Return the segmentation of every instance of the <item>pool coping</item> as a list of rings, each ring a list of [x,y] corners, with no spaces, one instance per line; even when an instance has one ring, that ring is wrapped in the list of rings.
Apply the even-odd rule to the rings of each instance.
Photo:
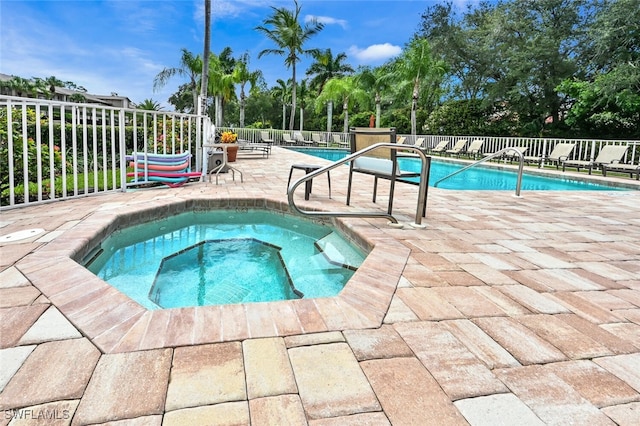
[[[71,229],[66,230],[55,239],[17,262],[16,266],[35,287],[39,290],[89,339],[104,353],[115,353],[181,346],[244,340],[250,338],[287,336],[319,332],[376,328],[380,327],[393,297],[411,250],[393,238],[381,238],[374,227],[361,226],[363,219],[335,219],[335,226],[362,247],[371,249],[362,264],[338,295],[333,297],[239,304],[153,310],[148,310],[86,269],[79,262],[106,236],[119,227],[144,222],[159,216],[177,213],[195,208],[205,209],[266,207],[274,210],[289,211],[288,204],[278,200],[263,198],[218,198],[202,196],[198,198],[185,198],[175,197],[132,205],[100,208]]]

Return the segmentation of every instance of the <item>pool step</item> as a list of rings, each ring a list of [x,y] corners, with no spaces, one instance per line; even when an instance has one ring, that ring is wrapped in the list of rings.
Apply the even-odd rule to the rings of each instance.
[[[353,247],[335,232],[331,232],[331,233],[315,242],[316,246],[331,263],[353,270],[356,270],[363,263],[363,256]]]

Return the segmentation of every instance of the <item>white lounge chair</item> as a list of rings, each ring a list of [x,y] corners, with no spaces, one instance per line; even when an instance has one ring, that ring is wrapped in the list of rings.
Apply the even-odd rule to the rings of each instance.
[[[296,143],[304,145],[314,145],[314,144],[313,140],[305,140],[304,137],[301,132],[294,132],[293,138],[296,142]]]
[[[295,145],[297,141],[292,138],[290,133],[283,133],[282,139],[283,137],[283,143],[287,145]]]
[[[442,141],[441,141],[433,148],[429,150],[432,153],[440,153],[445,151],[450,141],[444,140]]]
[[[568,160],[569,157],[575,146],[575,144],[571,143],[559,143],[553,147],[553,149],[549,155],[547,156],[542,155],[538,156],[525,156],[524,159],[526,163],[538,163],[538,167],[540,168],[543,161],[556,164],[556,168],[559,168],[560,163]]]
[[[473,156],[475,160],[478,156],[481,152],[482,147],[484,143],[484,140],[477,139],[472,141],[467,149],[466,148],[465,154],[470,157]]]
[[[336,144],[341,148],[349,148],[350,146],[351,145],[347,142],[342,141],[340,135],[336,134],[333,134],[332,136],[334,144]]]
[[[463,152],[466,145],[468,141],[467,139],[461,139],[456,142],[453,148],[449,149],[444,152],[447,154],[452,154],[458,155],[462,152]]]
[[[591,174],[594,167],[602,166],[603,174],[606,175],[606,168],[614,164],[619,163],[626,152],[629,146],[621,145],[605,145],[600,150],[595,160],[591,161],[575,160],[568,160],[562,162],[564,172],[567,166],[576,168],[578,172],[582,168],[588,169],[588,173]]]
[[[312,140],[316,145],[321,146],[325,146],[325,148],[328,144],[327,141],[322,138],[321,134],[316,133],[312,133]]]

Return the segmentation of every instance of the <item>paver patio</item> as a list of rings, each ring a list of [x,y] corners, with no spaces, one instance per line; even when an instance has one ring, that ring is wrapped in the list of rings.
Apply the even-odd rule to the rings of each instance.
[[[235,425],[443,425],[548,424],[639,425],[640,421],[640,191],[536,192],[460,191],[430,188],[424,229],[389,227],[384,219],[344,219],[342,225],[373,251],[339,297],[272,303],[146,311],[71,260],[119,214],[144,215],[143,209],[178,210],[205,204],[285,206],[287,177],[291,164],[311,161],[304,155],[275,147],[270,159],[242,158],[235,164],[244,174],[244,184],[224,174],[219,183],[194,183],[175,189],[156,188],[90,197],[4,211],[0,217],[0,235],[37,227],[47,231],[28,240],[0,244],[0,424]],[[325,179],[316,179],[309,202],[301,188],[295,194],[299,205],[310,209],[382,211],[386,206],[385,184],[380,186],[377,205],[371,202],[372,177],[356,176],[350,207],[345,206],[347,169],[331,170],[333,198],[329,199]],[[417,187],[397,185],[394,213],[404,225],[414,221]]]

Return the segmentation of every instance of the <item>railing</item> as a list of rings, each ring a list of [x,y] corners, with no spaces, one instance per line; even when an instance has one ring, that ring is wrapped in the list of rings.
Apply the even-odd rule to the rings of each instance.
[[[640,141],[636,140],[571,139],[561,138],[504,137],[492,136],[481,136],[419,135],[397,134],[407,138],[406,145],[413,145],[419,137],[425,139],[424,148],[428,151],[442,141],[449,142],[451,148],[459,139],[465,139],[470,142],[476,139],[480,139],[484,141],[482,152],[487,153],[496,152],[508,147],[521,146],[527,146],[527,156],[544,158],[550,154],[555,146],[560,143],[574,143],[576,147],[568,158],[570,160],[594,160],[603,145],[625,145],[630,147],[622,161],[623,163],[636,164],[640,163]],[[306,130],[301,131],[297,130],[292,131],[276,129],[257,129],[220,127],[219,130],[231,130],[238,133],[239,138],[259,143],[261,131],[268,131],[271,137],[276,145],[287,145],[284,141],[283,134],[301,133],[305,140],[312,140],[311,134],[317,134],[321,136],[321,140],[326,142],[329,147],[339,147],[333,140],[333,135],[338,135],[341,141],[349,142],[349,133]]]
[[[381,143],[377,143],[354,153],[342,159],[323,167],[308,174],[291,184],[287,191],[289,205],[293,210],[302,215],[320,217],[354,217],[387,218],[393,224],[398,224],[397,219],[389,213],[373,212],[337,212],[311,211],[301,210],[295,203],[293,196],[297,187],[319,175],[322,174],[364,155],[370,151],[380,148],[388,148],[396,150],[411,151],[416,152],[421,160],[421,173],[419,183],[419,192],[414,226],[420,227],[422,218],[425,215],[429,160],[423,151],[420,149],[402,144]]]
[[[148,111],[118,108],[96,104],[74,103],[41,99],[0,96],[0,209],[122,190],[128,188],[125,156],[133,151],[151,153],[177,153],[189,150],[193,153],[192,168],[197,171],[201,163],[203,134],[208,134],[210,123],[208,117],[158,111]]]
[[[515,196],[520,196],[522,180],[522,176],[524,167],[524,156],[522,152],[516,149],[512,148],[506,148],[499,151],[486,156],[486,157],[471,164],[448,175],[440,179],[434,183],[434,187],[437,187],[439,183],[461,173],[486,161],[499,157],[508,152],[514,152],[514,155],[518,157],[519,163],[515,192]]]

